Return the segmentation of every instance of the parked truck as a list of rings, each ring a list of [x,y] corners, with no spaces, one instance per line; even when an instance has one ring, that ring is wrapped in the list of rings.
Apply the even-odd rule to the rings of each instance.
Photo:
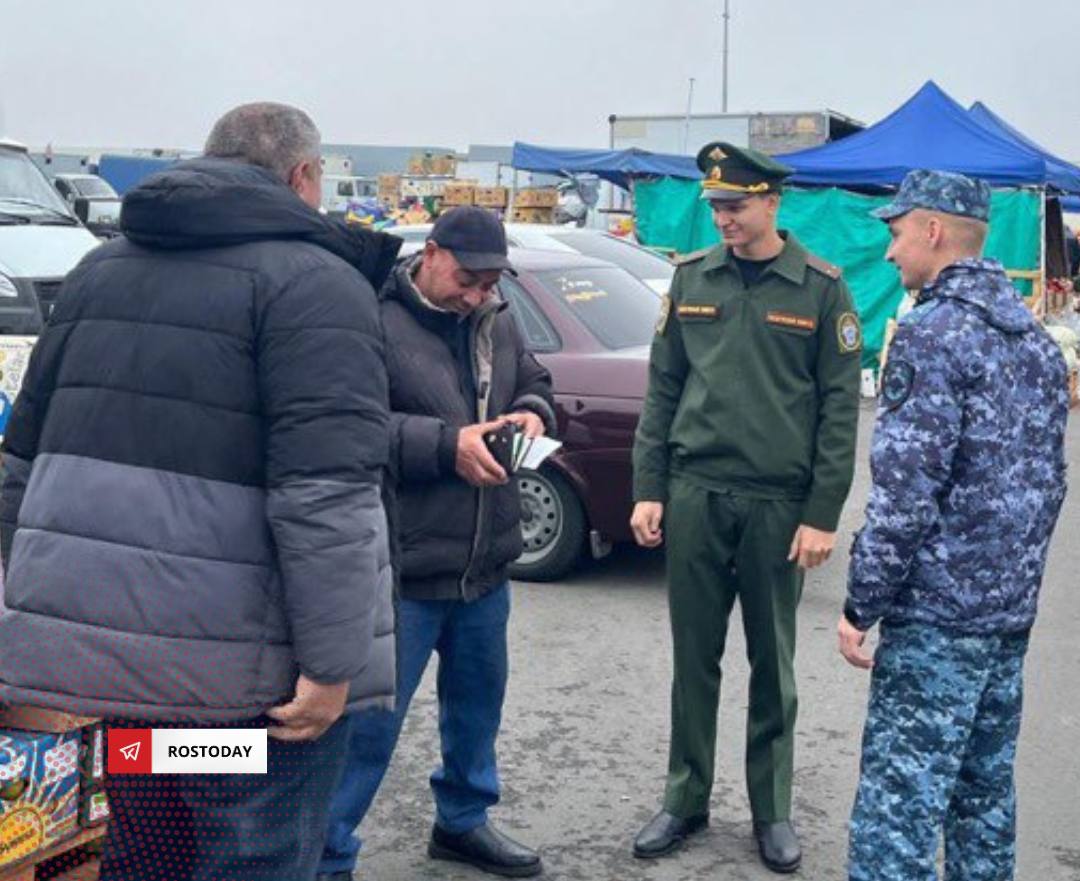
[[[111,185],[114,190],[121,196],[138,184],[145,177],[153,173],[167,168],[179,161],[178,157],[164,157],[116,154],[101,154],[97,166],[97,174]]]

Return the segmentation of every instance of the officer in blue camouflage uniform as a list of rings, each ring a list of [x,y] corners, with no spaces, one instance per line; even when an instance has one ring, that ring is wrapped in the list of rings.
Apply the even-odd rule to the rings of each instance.
[[[989,217],[990,190],[985,183],[954,174],[914,170],[905,179],[894,201],[874,213],[889,223],[892,240],[886,257],[899,267],[906,288],[920,291],[916,307],[902,321],[888,355],[871,458],[873,482],[864,525],[853,546],[847,599],[839,626],[840,651],[853,665],[873,668],[860,780],[850,827],[849,878],[853,881],[932,881],[939,838],[944,833],[947,881],[1006,881],[1013,878],[1015,835],[1014,755],[1021,714],[1022,668],[1051,536],[1065,492],[1064,432],[1068,407],[1065,363],[1056,345],[1032,318],[998,262],[980,257]],[[880,622],[880,642],[873,662],[861,650],[866,631]]]

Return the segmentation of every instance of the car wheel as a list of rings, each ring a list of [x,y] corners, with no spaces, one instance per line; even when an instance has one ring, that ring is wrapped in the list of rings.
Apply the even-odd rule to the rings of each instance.
[[[584,512],[580,501],[569,483],[559,475],[549,470],[540,472],[527,470],[519,473],[518,477],[522,506],[522,527],[524,546],[522,554],[509,568],[511,577],[521,580],[548,581],[559,579],[571,571],[580,558],[586,537],[586,526]]]

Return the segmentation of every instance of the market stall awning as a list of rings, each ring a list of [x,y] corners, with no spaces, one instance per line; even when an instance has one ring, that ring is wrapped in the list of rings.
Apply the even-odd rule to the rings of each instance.
[[[969,174],[998,186],[1038,185],[1048,183],[1048,167],[1045,157],[1037,151],[989,129],[930,80],[911,98],[883,120],[860,132],[822,146],[777,157],[796,169],[792,183],[846,187],[897,186],[908,171],[917,168],[931,168]]]
[[[635,148],[618,150],[549,148],[520,142],[514,142],[511,165],[518,170],[564,175],[591,173],[616,185],[627,188],[631,178],[640,176],[700,179],[701,174],[693,157],[655,153]]]
[[[1041,156],[1047,164],[1047,183],[1064,193],[1080,194],[1080,168],[1059,158],[1029,138],[991,110],[981,102],[975,102],[969,110],[970,115],[990,130],[1010,139]]]

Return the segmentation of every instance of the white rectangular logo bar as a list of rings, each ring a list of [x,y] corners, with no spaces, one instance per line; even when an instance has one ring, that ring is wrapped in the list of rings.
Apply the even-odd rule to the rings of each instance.
[[[152,774],[267,774],[267,729],[216,729],[152,729]]]

